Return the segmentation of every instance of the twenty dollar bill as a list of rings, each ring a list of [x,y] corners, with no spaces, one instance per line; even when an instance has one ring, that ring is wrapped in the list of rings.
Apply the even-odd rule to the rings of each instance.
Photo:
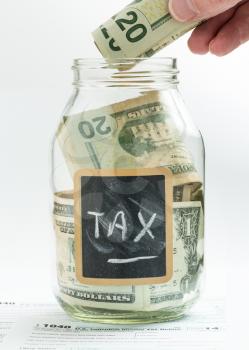
[[[174,186],[183,185],[189,183],[200,183],[201,181],[194,164],[193,158],[184,143],[171,115],[170,107],[160,101],[160,97],[159,93],[153,92],[149,92],[140,97],[128,100],[94,110],[85,111],[76,115],[69,116],[65,116],[57,132],[57,138],[64,157],[72,177],[73,177],[76,171],[82,168],[108,169],[113,168],[118,169],[151,168],[166,167],[170,169],[174,176]]]
[[[185,23],[181,23],[173,19],[169,12],[168,4],[168,0],[136,0],[129,5],[97,29],[93,34],[96,45],[104,57],[109,61],[122,58],[149,57],[181,36],[185,33],[197,26],[198,22]]]

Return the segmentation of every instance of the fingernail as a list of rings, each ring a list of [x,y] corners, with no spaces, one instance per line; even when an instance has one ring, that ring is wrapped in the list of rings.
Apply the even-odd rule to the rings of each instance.
[[[193,19],[198,16],[199,12],[197,8],[193,4],[192,0],[170,0],[169,3],[169,8],[172,15],[175,19],[181,22],[189,21]]]

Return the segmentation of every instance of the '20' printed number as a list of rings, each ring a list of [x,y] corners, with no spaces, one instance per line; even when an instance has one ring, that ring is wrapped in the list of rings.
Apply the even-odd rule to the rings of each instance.
[[[146,26],[140,23],[137,23],[138,19],[138,15],[134,11],[130,11],[125,14],[129,17],[127,18],[122,18],[118,19],[115,21],[118,26],[122,31],[126,31],[127,29],[126,36],[127,40],[132,43],[135,43],[141,40],[145,37],[147,33],[147,29]],[[132,25],[130,28],[128,26]]]
[[[148,31],[147,30],[146,26],[140,23],[137,23],[138,19],[138,15],[134,11],[130,11],[125,14],[129,17],[127,18],[122,18],[115,20],[115,22],[121,30],[123,32],[127,31],[126,32],[126,37],[129,42],[134,43],[135,43],[143,39],[146,35]],[[120,46],[118,46],[114,38],[110,37],[110,36],[107,29],[103,26],[100,27],[100,28],[103,35],[106,40],[109,40],[109,46],[111,50],[117,52],[121,51],[121,50]]]
[[[80,122],[78,127],[81,134],[85,139],[90,139],[94,138],[96,135],[104,136],[110,134],[112,131],[111,127],[105,125],[106,121],[106,116],[103,116],[92,119],[92,121],[84,121]]]

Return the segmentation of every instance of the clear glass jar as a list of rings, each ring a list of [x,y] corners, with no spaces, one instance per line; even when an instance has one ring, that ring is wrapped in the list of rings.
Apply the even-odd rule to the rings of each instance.
[[[178,90],[178,74],[176,59],[161,58],[157,59],[130,59],[115,61],[111,66],[102,59],[78,59],[74,61],[74,91],[65,109],[54,139],[53,152],[54,227],[56,236],[57,282],[55,293],[59,302],[66,312],[77,319],[93,322],[129,324],[159,322],[180,318],[199,298],[204,254],[204,150],[202,136],[190,120]]]

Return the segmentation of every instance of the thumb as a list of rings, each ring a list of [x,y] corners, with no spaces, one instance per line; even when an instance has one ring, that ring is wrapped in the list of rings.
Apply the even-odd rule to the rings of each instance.
[[[196,20],[201,20],[213,17],[221,13],[222,13],[238,4],[242,0],[169,0],[169,9],[173,17],[177,20],[181,22]]]

